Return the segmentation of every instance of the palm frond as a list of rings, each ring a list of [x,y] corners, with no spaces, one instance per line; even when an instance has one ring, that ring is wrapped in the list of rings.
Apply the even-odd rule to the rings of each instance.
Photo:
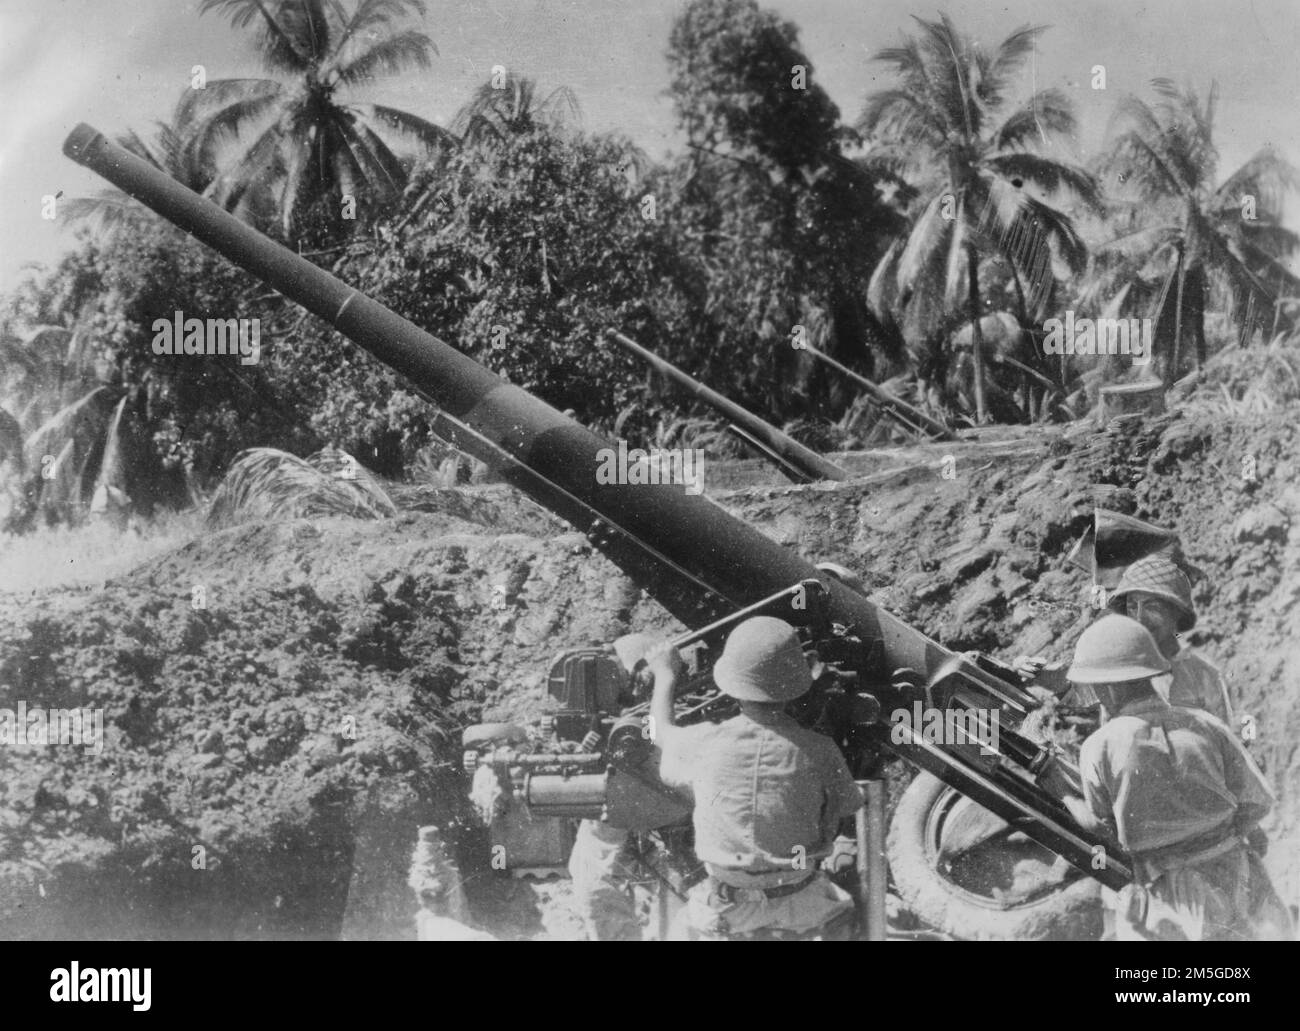
[[[1037,91],[1022,107],[1010,114],[992,136],[992,146],[1001,151],[1022,148],[1030,143],[1044,144],[1054,137],[1071,137],[1078,131],[1073,105],[1063,91],[1054,88]]]
[[[903,89],[919,99],[924,109],[928,112],[940,135],[944,137],[950,132],[964,130],[964,121],[959,101],[960,93],[952,89],[950,82],[946,82],[942,65],[938,68],[933,67],[916,40],[907,37],[900,46],[882,48],[873,55],[873,60],[893,65]]]
[[[1163,153],[1149,142],[1149,138],[1140,131],[1131,131],[1119,135],[1113,140],[1106,161],[1107,167],[1123,167],[1126,178],[1132,180],[1134,186],[1143,196],[1154,199],[1185,196],[1193,189]]]
[[[379,135],[363,122],[353,120],[352,125],[360,145],[354,150],[366,169],[367,181],[372,187],[379,183],[382,187],[378,192],[384,196],[400,196],[407,182],[407,174],[400,161]]]
[[[17,475],[21,478],[25,471],[25,465],[22,432],[17,420],[7,411],[0,407],[0,466],[11,462],[16,468]]]
[[[282,521],[290,519],[341,516],[363,519],[389,518],[396,515],[396,508],[384,489],[350,456],[332,449],[305,461],[289,453],[270,448],[254,448],[238,455],[212,498],[207,518],[209,526],[219,528],[256,520]]]
[[[975,94],[975,85],[970,74],[972,64],[969,44],[957,30],[947,14],[941,12],[938,21],[929,21],[913,16],[913,20],[921,26],[923,52],[930,56],[929,66],[937,66],[939,74],[928,77],[936,96],[947,113],[950,129],[963,133],[969,138],[976,138],[981,130],[982,113]]]
[[[268,8],[268,0],[200,0],[199,15],[215,12],[225,16],[233,28],[240,29],[259,26],[259,49],[267,68],[293,73],[305,72],[312,65],[308,54],[291,34],[296,26],[300,30],[306,26],[301,18],[293,22],[283,22],[275,16],[285,12],[287,6],[281,2],[274,13]]]
[[[285,89],[279,82],[266,79],[215,79],[202,91],[188,91],[192,95],[182,100],[177,113],[177,124],[184,126],[184,147],[187,153],[202,161],[215,160],[219,148],[236,140],[240,131],[269,113],[285,99]]]
[[[866,136],[889,141],[904,141],[914,147],[928,145],[935,148],[942,146],[945,136],[943,116],[923,97],[905,89],[893,89],[876,92],[868,96],[861,114],[854,127]]]
[[[899,293],[897,267],[904,243],[903,239],[895,239],[875,267],[868,283],[866,297],[870,311],[878,320],[894,322],[898,320],[897,302]]]
[[[63,201],[63,214],[70,224],[83,224],[90,228],[96,235],[107,238],[150,217],[151,211],[125,193],[111,188],[106,188],[89,197],[73,197]]]
[[[1287,193],[1300,189],[1300,169],[1286,160],[1271,147],[1265,147],[1253,155],[1215,191],[1214,200],[1218,204],[1239,209],[1243,195],[1250,194],[1256,198],[1257,208],[1263,219],[1274,222],[1281,220],[1284,200]]]
[[[352,86],[370,83],[383,76],[396,75],[414,69],[424,70],[431,67],[433,55],[437,52],[433,42],[424,32],[408,29],[380,40],[351,59],[339,65],[333,72],[339,82]]]
[[[1049,27],[1044,25],[1024,25],[1013,32],[1000,43],[989,62],[980,84],[980,98],[988,106],[998,106],[1010,85],[1012,76],[1020,70],[1026,60],[1032,53],[1039,37]]]
[[[1096,256],[1112,254],[1122,258],[1147,258],[1160,252],[1178,240],[1181,233],[1181,227],[1174,224],[1163,223],[1143,227],[1121,235],[1095,247],[1093,251]]]
[[[340,54],[353,37],[368,29],[385,28],[392,23],[408,16],[424,17],[426,10],[423,0],[359,0],[350,18],[345,17],[341,7],[335,7],[343,26],[336,47],[336,52]]]
[[[207,195],[230,211],[237,211],[248,195],[257,187],[269,187],[273,170],[277,167],[283,137],[283,133],[278,123],[267,127],[243,150],[234,161],[215,178],[208,188]]]
[[[483,83],[453,118],[452,127],[465,143],[472,145],[491,141],[500,142],[508,138],[541,129],[561,130],[581,119],[581,110],[575,94],[567,87],[561,86],[540,100],[537,83],[529,78],[511,74],[500,88],[491,82]]]
[[[1100,214],[1102,207],[1102,200],[1095,177],[1081,168],[1058,160],[1027,152],[997,154],[986,158],[985,163],[1007,179],[1032,184],[1050,193],[1062,190],[1070,191],[1090,208]]]
[[[284,0],[282,11],[293,11],[296,20],[300,21],[302,27],[295,34],[300,48],[315,66],[321,66],[333,48],[333,28],[326,7],[327,0]],[[330,3],[331,9],[337,11],[337,5]]]
[[[440,126],[419,117],[397,109],[372,103],[371,105],[351,105],[352,110],[362,113],[370,119],[403,136],[415,140],[431,151],[446,147],[455,147],[459,142],[455,134]]]
[[[94,443],[101,435],[109,415],[108,402],[116,403],[119,391],[115,388],[105,385],[96,387],[78,399],[62,408],[47,420],[30,435],[24,446],[26,464],[30,467],[38,467],[46,455],[61,455],[69,445],[75,445],[74,450],[83,456],[93,450]]]

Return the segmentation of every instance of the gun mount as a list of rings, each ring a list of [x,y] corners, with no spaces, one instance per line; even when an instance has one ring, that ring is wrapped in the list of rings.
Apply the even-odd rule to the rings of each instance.
[[[1034,706],[1012,672],[990,661],[961,658],[857,592],[679,483],[601,484],[595,475],[609,442],[323,270],[267,238],[83,123],[73,130],[63,146],[66,154],[316,315],[410,381],[415,390],[437,407],[432,430],[499,471],[503,478],[588,535],[594,546],[688,627],[700,628],[806,581],[818,580],[825,595],[824,619],[801,630],[827,667],[802,716],[837,741],[857,776],[874,771],[882,754],[892,753],[935,775],[1068,861],[1078,870],[1118,889],[1130,880],[1127,859],[1116,843],[1079,828],[1054,792],[1061,779],[1045,777],[1048,768],[1067,769],[1012,729],[1005,731],[993,756],[968,745],[936,745],[912,729],[893,734],[887,715],[900,706],[980,703],[999,712],[1010,729]],[[793,592],[785,604],[794,622],[798,595]],[[1098,846],[1106,861],[1094,869]]]

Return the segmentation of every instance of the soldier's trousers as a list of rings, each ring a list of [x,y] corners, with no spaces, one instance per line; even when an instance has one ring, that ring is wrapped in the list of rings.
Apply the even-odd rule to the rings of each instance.
[[[581,820],[569,861],[569,870],[572,880],[575,903],[592,940],[641,940],[641,929],[629,885],[636,875],[628,866],[626,851],[628,832],[595,820]]]
[[[1243,844],[1216,858],[1163,873],[1148,885],[1132,884],[1117,892],[1103,889],[1103,899],[1114,911],[1115,940],[1199,941],[1291,940],[1294,934],[1289,913],[1276,892],[1258,856]]]

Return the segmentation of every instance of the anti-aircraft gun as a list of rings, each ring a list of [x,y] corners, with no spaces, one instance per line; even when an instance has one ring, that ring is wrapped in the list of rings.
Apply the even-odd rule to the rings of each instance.
[[[876,776],[883,759],[894,755],[934,775],[1089,876],[1118,889],[1131,878],[1120,846],[1077,825],[1059,798],[1077,776],[1063,760],[1014,729],[1037,704],[1012,671],[990,660],[954,654],[850,587],[678,483],[599,483],[596,472],[612,444],[313,264],[267,238],[86,125],[79,125],[63,144],[65,153],[317,316],[406,378],[436,409],[431,428],[439,436],[489,465],[505,480],[586,534],[592,545],[689,629],[702,630],[731,615],[788,591],[791,617],[825,669],[798,715],[837,741],[856,777]],[[555,717],[556,736],[581,734],[567,761],[553,752],[514,748],[515,760],[502,756],[509,782],[537,812],[597,813],[620,820],[617,790],[633,763],[619,758],[634,736],[623,726],[599,727],[602,667],[598,656],[578,656],[561,675],[561,711]],[[996,753],[972,744],[944,745],[890,721],[890,714],[919,704],[928,709],[990,709],[1001,715]],[[627,819],[654,823],[662,797],[646,791],[631,793]],[[817,581],[820,618],[794,620],[797,587]],[[477,757],[524,742],[482,736],[469,738]],[[580,749],[591,732],[605,731],[600,751]],[[705,696],[693,708],[707,716],[719,703]]]

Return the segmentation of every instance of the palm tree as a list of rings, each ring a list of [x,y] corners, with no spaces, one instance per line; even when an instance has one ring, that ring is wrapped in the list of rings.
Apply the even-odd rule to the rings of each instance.
[[[269,182],[276,183],[280,221],[289,235],[315,204],[351,195],[362,209],[372,211],[400,198],[410,170],[383,137],[403,137],[428,150],[455,145],[455,137],[445,129],[409,113],[383,105],[342,103],[337,96],[342,90],[364,86],[385,75],[429,67],[436,48],[426,33],[396,25],[405,17],[425,14],[424,0],[355,0],[350,13],[341,0],[203,0],[199,13],[220,12],[238,29],[258,27],[257,43],[266,69],[282,78],[210,80],[204,89],[192,91],[186,113],[190,121],[189,146],[205,160],[213,160],[234,140],[239,144],[236,156],[210,186],[210,195],[234,212],[250,207],[250,191]]]
[[[1028,26],[1016,30],[990,53],[957,32],[948,16],[935,22],[918,19],[921,35],[880,51],[873,58],[893,66],[899,81],[896,87],[871,94],[856,126],[870,142],[870,162],[909,180],[917,190],[910,231],[890,249],[872,277],[868,295],[877,314],[888,318],[888,309],[904,312],[912,338],[929,338],[955,306],[964,283],[971,322],[976,418],[986,419],[979,270],[980,255],[1000,256],[1011,268],[1023,320],[1041,318],[1053,286],[1053,250],[1074,272],[1083,269],[1087,251],[1070,215],[1052,202],[1063,189],[1094,208],[1100,203],[1095,180],[1086,170],[1035,148],[1075,132],[1075,118],[1067,98],[1056,88],[1037,91],[1021,106],[1003,115],[1013,81],[1044,28]]]
[[[9,331],[0,332],[0,469],[9,464],[7,482],[0,485],[0,530],[19,532],[29,527],[39,509],[70,520],[83,513],[98,490],[122,492],[127,476],[123,457],[134,429],[126,412],[126,392],[111,382],[110,367],[84,324],[71,329],[54,325],[37,326],[21,336]]]
[[[492,80],[481,85],[470,100],[460,109],[452,123],[453,130],[466,145],[503,142],[509,138],[541,129],[562,130],[581,117],[576,95],[567,87],[561,86],[542,97],[534,80],[510,72],[499,85]]]
[[[1281,288],[1300,288],[1300,284],[1281,261],[1300,245],[1300,237],[1280,224],[1284,194],[1300,185],[1300,171],[1265,147],[1216,187],[1218,156],[1212,139],[1218,86],[1213,83],[1203,105],[1191,87],[1180,90],[1168,79],[1155,79],[1151,85],[1160,100],[1153,105],[1131,96],[1121,100],[1113,117],[1104,170],[1128,185],[1130,214],[1125,233],[1098,249],[1099,273],[1093,287],[1098,293],[1128,290],[1130,308],[1143,297],[1155,297],[1158,339],[1171,344],[1165,366],[1166,383],[1178,377],[1189,329],[1194,340],[1197,369],[1206,361],[1204,312],[1215,291],[1231,310],[1244,340],[1263,311],[1276,306]]]

